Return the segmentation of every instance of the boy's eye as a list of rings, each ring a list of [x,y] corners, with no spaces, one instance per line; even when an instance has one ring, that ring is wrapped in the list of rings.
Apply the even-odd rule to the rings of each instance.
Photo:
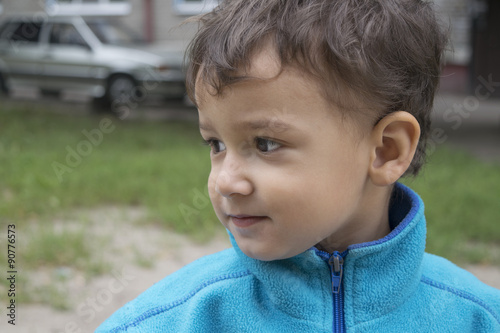
[[[271,152],[281,147],[282,146],[278,143],[274,141],[268,139],[262,138],[256,138],[256,148],[262,152]]]
[[[215,154],[219,153],[227,149],[224,143],[218,140],[214,139],[210,139],[205,142],[211,147],[212,152]]]

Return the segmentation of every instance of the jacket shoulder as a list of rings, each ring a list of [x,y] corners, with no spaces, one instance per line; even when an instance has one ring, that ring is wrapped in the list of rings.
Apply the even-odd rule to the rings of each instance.
[[[190,301],[194,296],[209,290],[213,294],[214,290],[225,283],[248,276],[250,272],[242,266],[233,248],[203,257],[189,264],[155,284],[140,295],[117,311],[100,326],[96,332],[121,332],[141,325],[141,321],[145,321],[161,313],[172,311]]]
[[[466,310],[470,311],[474,309],[475,311],[469,312],[471,317],[475,316],[478,321],[480,316],[487,326],[493,325],[496,329],[500,329],[500,290],[491,287],[482,282],[469,272],[457,266],[448,260],[432,254],[425,253],[422,267],[423,269],[421,282],[429,288],[434,290],[435,295],[440,295],[438,298],[451,306],[457,310]]]

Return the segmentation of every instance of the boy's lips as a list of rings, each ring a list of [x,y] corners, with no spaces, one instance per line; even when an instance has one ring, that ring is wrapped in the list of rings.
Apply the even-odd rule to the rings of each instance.
[[[228,216],[233,224],[237,227],[242,228],[246,228],[251,226],[257,223],[261,222],[267,218],[266,216],[256,216],[241,214],[236,215],[228,214]]]

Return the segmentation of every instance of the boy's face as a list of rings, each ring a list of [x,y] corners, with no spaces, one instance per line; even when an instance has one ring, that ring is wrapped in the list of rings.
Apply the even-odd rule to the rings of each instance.
[[[225,89],[223,96],[217,97],[208,93],[209,89],[202,82],[197,85],[197,99],[199,107],[200,130],[203,137],[211,146],[211,159],[212,167],[208,183],[210,197],[216,213],[222,223],[234,236],[241,250],[250,257],[263,260],[283,259],[296,255],[321,242],[340,247],[356,242],[356,236],[370,217],[367,209],[370,199],[365,195],[368,178],[367,172],[370,152],[369,135],[361,136],[359,132],[369,133],[370,125],[356,124],[348,119],[342,119],[338,110],[323,98],[317,85],[296,71],[287,68],[280,76],[267,81],[251,80],[234,84]],[[273,70],[272,60],[259,60],[250,73],[261,77]]]

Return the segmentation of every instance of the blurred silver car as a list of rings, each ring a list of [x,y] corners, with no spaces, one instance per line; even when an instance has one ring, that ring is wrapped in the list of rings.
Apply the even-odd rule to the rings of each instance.
[[[0,89],[5,92],[11,89],[22,87],[37,88],[42,92],[75,92],[88,94],[98,101],[109,106],[116,102],[121,103],[135,102],[149,95],[160,95],[173,98],[183,98],[185,93],[184,75],[182,71],[183,49],[178,46],[153,50],[145,44],[139,44],[133,33],[113,21],[100,18],[60,17],[50,17],[42,19],[22,18],[11,18],[0,24]]]

